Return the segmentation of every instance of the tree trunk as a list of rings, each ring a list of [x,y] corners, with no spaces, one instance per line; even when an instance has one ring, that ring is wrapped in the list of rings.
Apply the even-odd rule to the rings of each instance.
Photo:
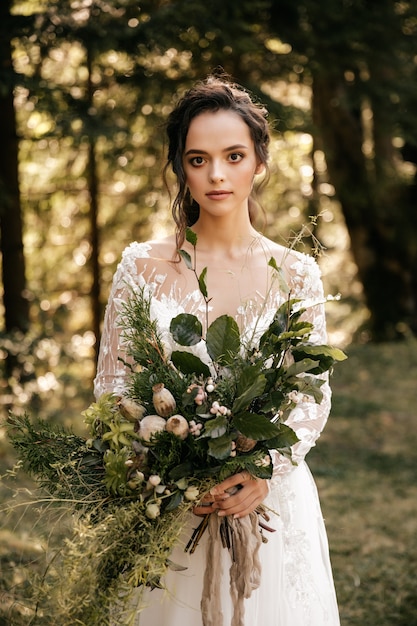
[[[87,170],[87,176],[90,201],[90,233],[91,253],[90,262],[92,273],[91,302],[93,329],[95,336],[95,357],[97,362],[99,350],[101,318],[100,286],[99,245],[98,212],[99,208],[98,201],[99,190],[98,189],[98,182],[95,138],[90,134],[89,141],[89,146]],[[87,93],[89,108],[93,109],[93,95],[94,87],[92,83],[92,51],[87,47],[87,61],[88,79]]]
[[[11,19],[10,12],[11,2],[2,1],[0,5],[0,67],[4,78],[0,91],[0,217],[2,265],[3,295],[5,314],[5,332],[19,331],[26,332],[29,326],[29,312],[28,301],[25,297],[25,263],[23,250],[22,221],[18,177],[18,141],[14,105],[13,89],[14,77],[12,63],[10,40],[11,33],[10,24]]]
[[[414,210],[400,185],[392,178],[373,178],[376,174],[363,154],[363,131],[359,112],[352,111],[343,77],[332,75],[314,76],[313,87],[313,121],[322,140],[330,178],[339,199],[350,237],[353,256],[358,268],[359,277],[363,285],[366,302],[370,312],[370,331],[374,340],[392,340],[404,335],[410,329],[417,334],[417,298],[414,274],[417,266],[417,221]]]

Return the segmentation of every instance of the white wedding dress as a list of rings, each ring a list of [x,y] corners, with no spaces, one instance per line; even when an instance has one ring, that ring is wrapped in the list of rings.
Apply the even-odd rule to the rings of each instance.
[[[340,624],[329,556],[327,538],[316,487],[304,458],[319,436],[327,420],[330,408],[330,391],[327,381],[323,384],[324,398],[320,405],[313,402],[300,402],[292,412],[287,422],[296,432],[300,440],[292,449],[296,466],[278,453],[274,453],[274,470],[265,504],[274,512],[269,523],[276,531],[266,533],[268,541],[259,548],[262,568],[261,584],[245,602],[245,626],[336,626]],[[137,261],[152,264],[152,246],[147,243],[133,243],[125,250],[115,275],[106,313],[95,387],[96,398],[109,391],[122,394],[125,390],[127,371],[117,356],[124,353],[117,322],[121,305],[128,297],[132,289],[143,286],[152,294],[151,315],[157,322],[169,354],[174,345],[168,329],[171,319],[182,311],[202,316],[203,304],[199,291],[182,295],[174,284],[168,294],[161,290],[165,276],[147,268],[148,283],[144,278],[144,271],[139,272]],[[200,607],[205,561],[206,532],[193,555],[184,553],[184,545],[201,519],[190,514],[190,526],[182,544],[176,547],[172,556],[172,561],[186,567],[184,571],[168,571],[165,582],[166,590],[145,591],[146,608],[137,617],[138,626],[202,626]],[[322,285],[317,264],[310,256],[293,252],[288,278],[292,296],[316,304],[308,309],[308,318],[315,324],[311,339],[316,343],[326,343],[326,335]],[[227,550],[220,548],[223,567],[222,597],[223,623],[215,626],[231,626],[233,610],[229,589],[229,576],[230,558]],[[276,290],[262,312],[262,319],[257,329],[260,333],[269,325],[277,306],[287,297]],[[253,307],[242,308],[239,321],[243,332],[250,331],[254,318]],[[208,357],[201,342],[190,349],[207,361]]]

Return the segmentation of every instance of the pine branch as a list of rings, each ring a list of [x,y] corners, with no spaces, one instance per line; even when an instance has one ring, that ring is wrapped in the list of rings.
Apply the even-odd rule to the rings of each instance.
[[[106,493],[102,481],[104,474],[102,459],[102,454],[95,450],[87,447],[86,440],[60,426],[50,424],[40,419],[35,425],[26,414],[22,416],[11,415],[7,423],[9,430],[9,438],[22,464],[23,470],[36,480],[41,487],[50,493],[63,499],[79,500],[81,504],[96,500],[98,496]]]

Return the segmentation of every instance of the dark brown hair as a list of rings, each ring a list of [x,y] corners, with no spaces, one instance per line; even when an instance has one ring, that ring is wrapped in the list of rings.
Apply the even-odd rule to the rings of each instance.
[[[185,174],[183,166],[183,155],[188,131],[191,121],[199,115],[205,112],[215,112],[219,110],[226,110],[236,112],[249,127],[257,158],[267,169],[268,153],[268,145],[270,139],[266,108],[255,102],[244,88],[222,77],[209,76],[206,80],[198,83],[184,94],[168,117],[166,128],[168,139],[168,153],[164,173],[165,181],[168,168],[171,167],[177,179],[178,191],[172,205],[172,212],[176,227],[177,249],[181,247],[184,240],[186,228],[193,225],[199,217],[199,205],[191,196],[187,188]],[[256,203],[252,196],[249,200],[250,217],[252,222],[256,211]]]

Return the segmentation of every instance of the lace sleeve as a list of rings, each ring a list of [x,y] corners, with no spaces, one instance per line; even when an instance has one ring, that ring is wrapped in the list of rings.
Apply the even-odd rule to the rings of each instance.
[[[291,280],[292,295],[303,300],[303,305],[308,307],[304,317],[315,325],[309,341],[318,345],[326,343],[327,339],[323,288],[318,265],[311,257],[304,255],[297,255],[299,260],[291,266]],[[328,382],[328,372],[320,376],[326,381],[322,384],[323,399],[319,405],[313,401],[301,402],[292,410],[286,422],[297,434],[299,441],[293,447],[292,451],[293,461],[297,464],[304,460],[305,456],[314,445],[321,433],[327,421],[330,412],[331,400],[331,391]],[[276,477],[282,476],[290,472],[296,467],[289,458],[285,457],[277,452],[273,452],[274,471],[272,480]]]
[[[126,352],[121,340],[118,319],[122,305],[126,300],[131,290],[143,285],[144,281],[143,276],[137,273],[136,258],[147,258],[150,245],[133,243],[124,250],[121,261],[115,273],[105,314],[96,375],[94,382],[94,394],[97,399],[104,393],[111,392],[122,395],[126,388],[127,379],[129,374],[129,370],[122,361],[126,359]]]

